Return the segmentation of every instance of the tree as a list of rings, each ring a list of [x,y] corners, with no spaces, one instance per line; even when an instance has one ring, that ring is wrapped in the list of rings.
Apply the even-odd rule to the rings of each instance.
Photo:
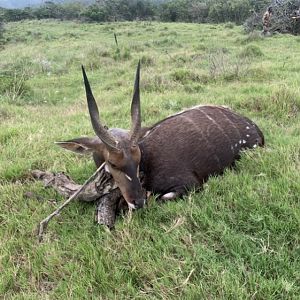
[[[2,20],[0,18],[0,46],[4,44],[4,24]]]
[[[30,15],[29,15],[27,10],[23,9],[6,9],[4,10],[3,11],[3,20],[8,21],[6,22],[10,22],[19,21],[25,19],[30,19]]]
[[[96,22],[101,22],[106,21],[108,20],[108,16],[106,11],[104,7],[95,4],[87,7],[86,8],[82,13],[82,15],[87,21]]]
[[[62,18],[61,10],[60,9],[61,5],[55,3],[51,1],[46,1],[46,2],[35,10],[35,14],[39,20],[40,19],[59,18]]]
[[[159,9],[160,13],[160,19],[163,21],[179,22],[182,21],[191,21],[190,16],[188,12],[188,8],[190,3],[190,1],[186,0],[171,0],[173,1],[166,2],[161,4]]]
[[[251,9],[251,5],[249,1],[247,0],[233,0],[227,1],[229,0],[214,0],[216,1],[212,1],[209,10],[208,18],[213,22],[218,23],[226,22],[230,21],[235,23],[240,24],[248,17]]]
[[[80,19],[81,17],[81,15],[84,10],[84,5],[78,2],[79,3],[73,2],[68,3],[62,4],[60,9],[61,11],[61,17],[66,20],[73,20]]]
[[[190,4],[189,8],[188,6],[188,13],[191,17],[191,20],[194,22],[203,23],[207,22],[208,15],[209,9],[207,3],[197,1],[193,1]]]
[[[300,17],[295,17],[294,15],[298,10],[300,6],[300,0],[274,0],[269,2],[267,6],[263,7],[257,12],[255,11],[252,16],[249,17],[244,24],[244,27],[247,32],[250,32],[256,29],[262,29],[262,17],[268,6],[272,6],[273,10],[273,14],[271,20],[271,25],[270,32],[278,32],[285,33],[300,34]]]

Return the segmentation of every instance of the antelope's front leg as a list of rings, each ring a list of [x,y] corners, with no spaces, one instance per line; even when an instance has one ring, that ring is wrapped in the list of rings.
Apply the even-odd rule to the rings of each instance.
[[[179,195],[179,193],[177,192],[170,192],[168,193],[167,193],[161,196],[160,199],[167,201],[168,200],[172,200],[178,197]]]

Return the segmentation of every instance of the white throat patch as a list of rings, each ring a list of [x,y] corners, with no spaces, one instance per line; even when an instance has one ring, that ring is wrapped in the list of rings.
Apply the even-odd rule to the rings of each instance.
[[[107,173],[111,173],[109,169],[107,164],[105,164],[105,170]]]

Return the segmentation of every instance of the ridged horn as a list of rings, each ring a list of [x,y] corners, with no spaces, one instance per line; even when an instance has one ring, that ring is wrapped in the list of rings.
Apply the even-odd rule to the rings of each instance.
[[[139,60],[136,72],[135,82],[134,87],[134,91],[131,106],[131,115],[132,123],[130,133],[130,139],[133,144],[137,144],[141,127],[141,119],[140,98],[140,91],[139,87],[140,77],[140,62]]]
[[[82,65],[82,70],[84,81],[89,112],[91,120],[92,125],[94,130],[97,135],[106,146],[111,150],[116,150],[118,151],[117,145],[115,139],[102,125],[99,118],[99,113],[98,108],[91,89],[85,70],[83,66]]]

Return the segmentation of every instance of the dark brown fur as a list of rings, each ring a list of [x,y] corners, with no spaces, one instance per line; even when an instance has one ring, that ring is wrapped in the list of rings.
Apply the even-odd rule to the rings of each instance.
[[[144,184],[145,188],[159,194],[164,194],[170,192],[175,192],[180,195],[186,192],[186,190],[195,187],[200,187],[209,176],[222,173],[226,167],[231,166],[238,157],[241,150],[264,145],[264,139],[263,135],[259,128],[250,120],[237,114],[226,108],[219,106],[199,106],[170,117],[156,124],[146,132],[139,142],[142,155],[142,159],[140,165],[140,169],[145,173]]]

